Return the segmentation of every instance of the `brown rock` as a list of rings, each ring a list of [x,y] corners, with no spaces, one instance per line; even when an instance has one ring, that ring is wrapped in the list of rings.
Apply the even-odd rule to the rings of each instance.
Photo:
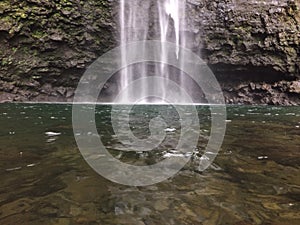
[[[289,90],[291,93],[295,93],[300,94],[300,81],[293,81],[290,85]]]

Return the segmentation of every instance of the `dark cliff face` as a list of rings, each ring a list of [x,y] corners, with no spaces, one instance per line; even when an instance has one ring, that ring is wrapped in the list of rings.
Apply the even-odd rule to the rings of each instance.
[[[211,1],[191,0],[191,6],[188,14],[191,28],[194,32],[196,43],[195,47],[203,48],[203,54],[208,60],[210,64],[228,65],[230,67],[244,68],[255,67],[263,67],[270,70],[270,72],[281,72],[290,75],[299,74],[300,64],[299,54],[300,34],[300,12],[295,2],[287,0],[266,0],[262,1],[248,0],[229,0]]]
[[[186,32],[193,41],[189,47],[204,58],[213,70],[222,85],[227,102],[232,103],[294,104],[300,104],[300,44],[300,5],[297,1],[285,0],[267,0],[261,1],[247,0],[188,0],[187,12],[188,18],[188,26]],[[78,81],[88,65],[105,52],[116,46],[117,28],[113,18],[118,15],[114,7],[118,1],[85,0],[25,0],[21,1],[5,0],[0,2],[0,96],[0,101],[28,101],[35,100],[44,101],[71,100],[75,88]]]
[[[287,0],[266,0],[262,1],[250,0],[220,0],[216,1],[202,0],[189,0],[188,14],[189,18],[189,29],[188,31],[195,41],[190,47],[197,51],[201,50],[201,55],[208,63],[214,71],[224,89],[224,92],[228,102],[253,103],[278,104],[284,104],[299,103],[300,85],[299,79],[300,69],[300,2]]]
[[[0,52],[1,66],[0,75],[1,79],[0,84],[0,100],[29,100],[33,99],[49,101],[63,100],[67,97],[71,97],[78,81],[88,65],[100,55],[106,52],[115,45],[114,36],[112,32],[116,31],[112,17],[112,8],[109,1],[90,0],[86,1],[73,0],[5,0],[0,2]]]

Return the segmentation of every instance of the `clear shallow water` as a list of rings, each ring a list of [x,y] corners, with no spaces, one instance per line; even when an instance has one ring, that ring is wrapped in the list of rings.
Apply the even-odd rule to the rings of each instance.
[[[201,136],[190,163],[183,168],[177,175],[164,182],[146,187],[131,187],[115,184],[103,178],[92,170],[83,159],[76,146],[73,134],[71,120],[72,105],[26,104],[0,104],[0,173],[1,177],[0,192],[0,224],[62,224],[105,224],[144,224],[148,225],[157,224],[232,224],[239,225],[258,224],[287,225],[300,224],[300,107],[229,106],[227,129],[224,143],[212,167],[201,173],[196,171],[198,157],[205,147],[209,133],[209,110],[203,106],[198,107],[199,116],[201,123]],[[149,136],[148,121],[160,112],[166,119],[169,128],[175,128],[175,132],[170,132],[165,142],[150,154],[120,151],[126,147],[117,141],[110,126],[110,106],[99,105],[96,114],[97,127],[102,140],[113,155],[125,162],[139,165],[152,164],[177,152],[172,151],[180,132],[179,115],[165,106],[137,106],[131,116],[131,128],[137,137],[144,138]]]

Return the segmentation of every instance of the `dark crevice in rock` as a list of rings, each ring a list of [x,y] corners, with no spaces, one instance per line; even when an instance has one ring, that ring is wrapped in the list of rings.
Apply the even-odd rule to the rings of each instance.
[[[220,83],[241,82],[275,82],[283,80],[290,81],[295,80],[295,76],[288,75],[276,70],[273,68],[269,66],[261,66],[257,67],[251,66],[241,66],[227,65],[220,63],[219,64],[213,65],[209,65],[209,66],[212,70],[219,81]]]

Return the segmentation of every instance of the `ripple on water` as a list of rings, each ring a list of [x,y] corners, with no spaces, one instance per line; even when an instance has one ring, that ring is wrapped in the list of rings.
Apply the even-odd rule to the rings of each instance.
[[[173,177],[161,183],[146,187],[129,187],[111,183],[92,171],[82,158],[74,142],[72,127],[70,123],[71,107],[65,110],[65,106],[43,106],[36,107],[31,114],[27,111],[28,121],[16,119],[24,109],[19,105],[17,109],[12,105],[4,110],[14,119],[8,122],[3,115],[0,119],[1,128],[0,145],[0,164],[2,179],[0,186],[1,209],[0,224],[46,224],[104,224],[108,225],[121,224],[231,224],[235,225],[250,224],[298,224],[300,217],[299,145],[299,130],[294,127],[299,125],[299,118],[284,114],[293,113],[295,109],[239,107],[229,109],[228,118],[233,121],[227,124],[228,128],[223,146],[214,163],[209,169],[201,173],[194,169],[199,163],[199,158],[204,151],[206,142],[201,139],[195,151],[198,158],[192,155],[192,161]],[[118,143],[117,137],[106,128],[111,112],[104,107],[102,111],[99,122],[102,137],[112,154],[127,163],[137,164],[141,161],[152,164],[160,160],[165,156],[185,157],[184,153],[176,150],[172,139],[157,152],[132,152],[116,151],[119,145],[120,150],[127,150],[126,146]],[[138,135],[147,136],[146,129],[137,129],[149,125],[140,120],[141,124],[133,124]],[[48,145],[44,141],[51,138],[60,140]],[[88,156],[94,159],[104,157],[100,153]],[[210,130],[208,126],[201,130],[207,137]],[[64,117],[68,120],[51,120],[50,116],[60,118]],[[32,126],[35,122],[40,121],[43,116],[43,123]],[[151,110],[147,115],[152,118]],[[45,110],[49,114],[40,114]],[[247,114],[252,111],[258,114]],[[270,113],[277,116],[264,115]],[[208,117],[200,117],[206,121]],[[267,121],[263,126],[261,121]],[[8,134],[16,131],[15,135]]]

